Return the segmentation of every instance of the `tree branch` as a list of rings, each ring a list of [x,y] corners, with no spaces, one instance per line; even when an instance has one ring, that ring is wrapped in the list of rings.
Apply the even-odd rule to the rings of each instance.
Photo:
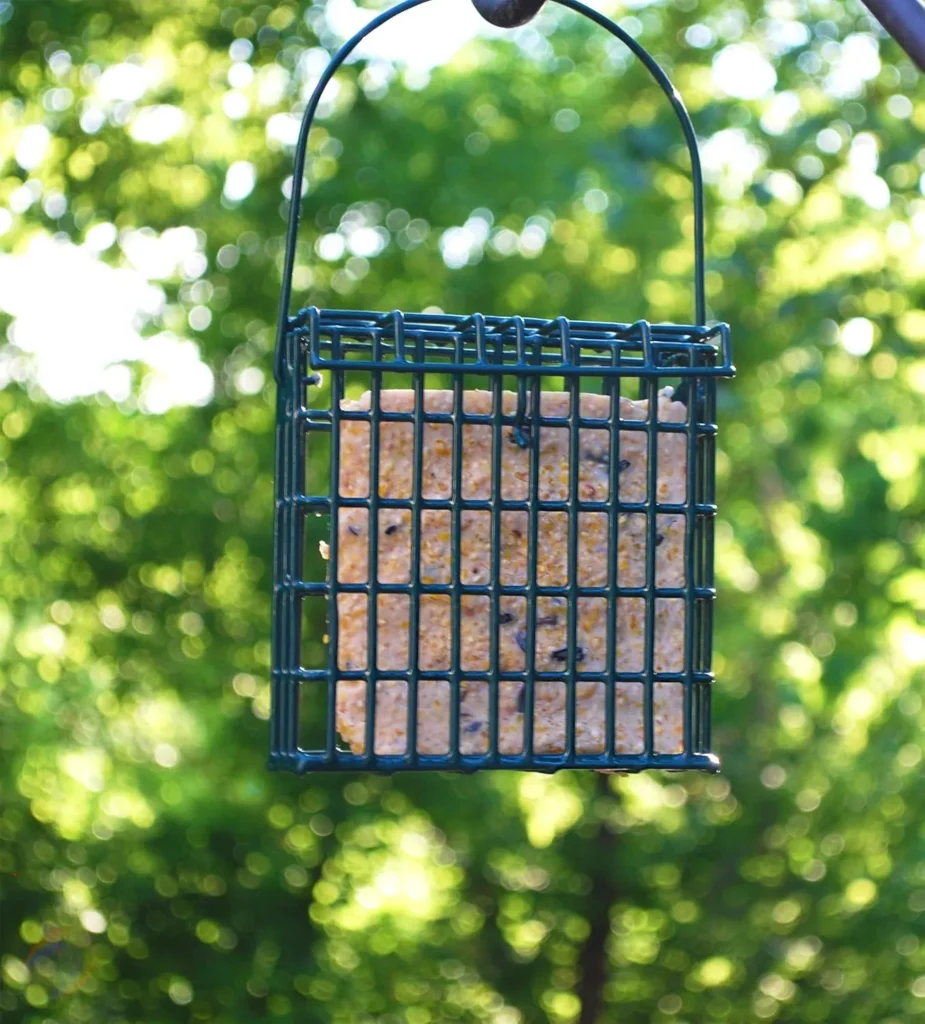
[[[588,905],[591,909],[590,931],[582,949],[579,963],[582,973],[576,992],[581,1004],[580,1015],[576,1024],[595,1024],[603,1007],[603,989],[607,979],[608,968],[607,945],[610,933],[610,910],[618,895],[613,882],[613,859],[615,851],[615,836],[602,821],[597,837],[594,841],[597,852],[596,863],[599,867],[592,875],[592,890],[588,899]],[[597,778],[599,794],[610,796],[609,776],[601,773]]]

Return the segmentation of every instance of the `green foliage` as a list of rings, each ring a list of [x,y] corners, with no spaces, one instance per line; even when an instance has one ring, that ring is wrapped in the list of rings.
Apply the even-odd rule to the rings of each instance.
[[[832,83],[854,33],[877,33],[857,4],[795,0],[738,6],[707,0],[615,11],[669,66],[709,149],[709,305],[732,326],[740,378],[722,388],[715,731],[723,776],[603,779],[583,775],[297,779],[266,774],[273,441],[272,354],[290,146],[279,141],[335,39],[320,7],[197,0],[17,0],[0,4],[0,211],[12,209],[2,243],[16,255],[43,233],[82,244],[97,224],[125,231],[193,226],[207,260],[157,279],[166,301],[145,330],[193,338],[216,380],[210,403],[151,412],[137,398],[156,371],[134,362],[132,396],[52,403],[31,383],[27,353],[0,396],[0,686],[3,1012],[31,1024],[291,1021],[536,1023],[764,1021],[896,1024],[925,1014],[925,793],[921,785],[925,634],[925,431],[925,206],[917,183],[925,167],[925,101],[909,64],[884,40],[879,71],[847,97]],[[597,30],[551,10],[515,41],[474,41],[427,82],[376,63],[349,65],[313,137],[296,298],[319,305],[688,320],[692,313],[690,190],[682,144],[662,96]],[[742,37],[770,55],[778,73],[777,98],[730,100],[710,78],[713,55]],[[441,258],[440,237],[480,211],[493,237],[456,270]],[[126,60],[145,70],[147,87],[135,100],[101,101],[100,74]],[[319,240],[352,222],[378,230],[384,249],[365,256]],[[145,141],[137,117],[155,104],[179,108],[183,127],[160,142]],[[14,158],[25,127],[39,123],[51,133],[43,158],[28,170]],[[257,186],[240,201],[221,197],[229,166],[251,162]],[[47,330],[68,336],[73,322],[48,298]],[[125,265],[119,244],[101,258]]]

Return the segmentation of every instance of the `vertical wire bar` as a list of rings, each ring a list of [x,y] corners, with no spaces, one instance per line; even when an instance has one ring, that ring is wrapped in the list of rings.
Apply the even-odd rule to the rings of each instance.
[[[605,719],[606,736],[605,745],[605,757],[611,763],[616,755],[616,678],[618,655],[617,645],[618,627],[618,599],[617,595],[619,554],[620,432],[620,395],[621,379],[613,376],[610,380],[611,403],[609,425],[609,490],[607,508],[609,536],[607,592],[607,609]],[[611,353],[611,364],[618,367],[620,360],[619,343],[615,343]]]
[[[454,436],[453,447],[453,480],[450,500],[451,522],[451,696],[450,755],[457,764],[461,756],[459,736],[461,705],[461,516],[463,445],[463,413],[464,381],[462,371],[453,375],[453,400],[452,423]],[[463,363],[463,341],[462,332],[456,331],[454,338],[454,359],[457,364]]]
[[[492,376],[492,403],[493,409],[492,436],[492,468],[490,505],[491,527],[489,655],[489,748],[492,761],[497,766],[500,758],[499,739],[500,717],[500,627],[501,539],[502,452],[503,377],[500,372]],[[484,319],[480,316],[476,322],[477,344],[482,360],[486,359],[484,332]],[[500,331],[496,336],[496,348],[499,358],[503,359],[503,335]]]
[[[302,609],[303,595],[292,586],[304,575],[304,511],[293,503],[289,520],[289,547],[291,560],[289,568],[289,613],[291,625],[289,640],[289,665],[296,669],[301,668]],[[290,402],[294,413],[291,424],[292,442],[290,449],[290,477],[293,496],[301,496],[305,489],[305,433],[299,417],[295,414],[303,408],[306,388],[302,382],[304,354],[299,336],[292,330],[289,341],[292,371],[290,378]],[[301,681],[291,676],[285,702],[287,716],[284,741],[287,750],[293,756],[299,748],[299,714]]]
[[[292,676],[291,647],[291,633],[294,628],[292,552],[290,547],[291,519],[296,513],[291,451],[295,443],[296,412],[292,404],[292,379],[298,368],[292,365],[291,352],[292,346],[291,331],[283,335],[278,365],[276,478],[277,482],[275,536],[274,540],[276,573],[274,629],[273,714],[271,720],[271,757],[292,755],[288,742],[292,714],[292,693],[295,683]]]
[[[654,678],[656,610],[655,585],[655,563],[657,484],[658,426],[658,377],[646,377],[645,381],[648,393],[647,448],[646,543],[645,588],[644,704],[644,752],[646,761],[651,763],[654,753]],[[648,323],[640,323],[646,367],[653,366]]]
[[[418,705],[419,694],[418,685],[420,635],[420,576],[421,508],[423,472],[423,438],[424,404],[423,373],[415,373],[413,379],[414,403],[411,532],[411,550],[409,572],[409,636],[408,722],[407,727],[408,745],[407,754],[411,763],[416,763],[418,758],[417,739]],[[405,341],[402,314],[394,312],[394,323],[396,346],[404,360]],[[421,333],[416,336],[415,358],[421,362]]]
[[[485,332],[485,318],[481,313],[475,313],[471,319],[475,328],[476,342],[476,363],[483,366],[487,361],[487,356]]]
[[[370,438],[369,494],[368,498],[369,518],[368,532],[369,546],[368,605],[367,709],[365,763],[368,768],[376,763],[375,741],[375,726],[379,671],[378,666],[378,594],[379,473],[381,414],[381,396],[382,370],[377,368],[371,371],[370,411],[371,415]],[[381,327],[377,326],[372,329],[373,362],[378,364],[381,360]]]
[[[685,623],[683,678],[683,732],[685,757],[690,758],[693,752],[693,683],[696,618],[696,602],[694,592],[696,576],[695,569],[695,545],[696,517],[695,506],[699,489],[697,472],[698,454],[697,448],[698,440],[697,388],[698,378],[689,378],[691,386],[687,408],[686,458],[687,466],[685,521],[685,556],[683,562],[685,569],[685,579],[684,583]],[[696,357],[692,353],[691,362]]]
[[[406,360],[404,326],[403,314],[398,310],[393,310],[391,314],[395,339],[395,344],[396,362],[403,364]]]
[[[581,414],[580,376],[571,376],[569,382],[570,405],[569,428],[569,491],[567,499],[568,523],[567,580],[569,598],[567,647],[568,651],[567,675],[566,730],[565,757],[570,760],[576,756],[576,709],[577,697],[576,676],[578,660],[577,638],[578,600],[578,570],[579,522],[578,505],[579,449],[579,422]],[[564,362],[571,363],[572,345],[568,321],[563,317],[558,319]],[[578,349],[578,364],[582,357]]]
[[[521,370],[526,365],[527,357],[525,349],[524,322],[522,317],[517,316],[513,318],[515,333],[516,361]],[[516,407],[518,415],[526,409],[527,403],[527,392],[528,376],[522,372],[517,372],[516,378],[517,390],[517,400]],[[520,424],[516,424],[514,428],[516,441],[518,436],[516,432],[520,429]]]
[[[531,380],[531,398],[532,418],[529,426],[530,458],[528,492],[528,544],[526,574],[527,592],[525,652],[525,698],[524,747],[526,766],[531,768],[535,762],[535,736],[536,695],[535,691],[538,566],[539,522],[538,516],[541,439],[541,378],[535,374]],[[542,336],[534,335],[532,343],[532,354],[536,363],[542,363]],[[518,318],[518,348],[524,348],[524,322]]]
[[[693,583],[695,590],[703,587],[706,574],[704,560],[705,552],[704,517],[696,514],[694,528],[693,568],[694,572]],[[704,662],[704,613],[705,603],[702,598],[695,597],[694,666],[697,673],[702,673]],[[697,752],[703,752],[702,736],[703,720],[703,682],[695,682],[694,723],[694,736]],[[706,436],[698,434],[697,454],[697,485],[693,491],[694,501],[698,504],[702,502],[705,477],[705,446]]]
[[[704,471],[703,475],[704,501],[711,505],[715,505],[715,433],[707,432],[700,441],[704,447]],[[712,593],[714,586],[714,531],[715,523],[713,515],[704,516],[704,585]],[[709,597],[702,601],[704,615],[703,644],[703,668],[705,672],[712,673],[713,620],[714,610],[713,598]],[[712,749],[711,738],[712,718],[711,714],[712,694],[712,683],[708,681],[700,685],[703,696],[702,727],[702,750],[707,753]],[[712,426],[716,426],[716,382],[711,378],[705,382],[704,420]]]
[[[285,585],[288,567],[288,554],[285,541],[288,536],[288,519],[292,505],[287,461],[292,413],[288,406],[288,379],[287,350],[281,344],[276,366],[277,376],[276,445],[275,456],[274,581],[273,603],[272,664],[271,680],[273,713],[271,717],[270,742],[270,759],[273,764],[282,752],[284,695],[287,685],[285,674],[285,657],[288,629]]]
[[[339,654],[339,543],[340,479],[341,404],[344,392],[344,372],[339,369],[331,369],[331,472],[330,489],[331,503],[328,570],[329,574],[328,590],[329,598],[329,673],[326,683],[328,690],[325,724],[325,739],[324,764],[332,764],[336,758],[336,702],[338,682]],[[339,337],[332,337],[332,346],[339,348]]]
[[[711,627],[711,602],[702,598],[697,603],[699,619],[697,664],[699,673],[703,674],[708,672],[708,631]],[[709,690],[709,685],[705,680],[697,683],[697,712],[699,716],[697,723],[697,732],[698,752],[709,752],[708,740],[709,723],[704,721],[705,710],[704,699]],[[706,522],[701,519],[698,541],[698,549],[700,586],[704,585],[707,578],[706,563],[707,542],[705,534]]]

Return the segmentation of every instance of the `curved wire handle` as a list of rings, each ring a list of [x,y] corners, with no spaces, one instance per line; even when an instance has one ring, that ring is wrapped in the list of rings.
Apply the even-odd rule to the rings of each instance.
[[[303,115],[295,155],[279,316],[277,348],[277,366],[288,319],[302,198],[302,190],[308,138],[322,94],[334,74],[358,45],[375,30],[395,17],[431,0],[404,0],[377,16],[339,48],[321,75]],[[680,122],[690,156],[693,188],[694,212],[695,293],[696,325],[705,326],[704,243],[704,206],[702,173],[698,146],[692,122],[679,94],[663,69],[643,46],[611,20],[577,0],[555,0],[560,4],[592,20],[622,42],[645,66],[669,100]]]

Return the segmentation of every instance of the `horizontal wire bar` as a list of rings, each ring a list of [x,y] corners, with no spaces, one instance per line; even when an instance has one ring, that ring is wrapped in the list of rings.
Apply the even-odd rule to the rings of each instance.
[[[652,367],[668,371],[681,368],[709,370],[723,364],[716,361],[720,351],[711,343],[650,341],[648,345],[643,343],[578,341],[566,346],[566,354],[563,358],[561,343],[554,346],[551,342],[534,343],[528,360],[526,344],[523,353],[518,353],[513,339],[505,339],[497,335],[490,354],[480,353],[476,345],[464,343],[457,359],[466,365],[498,369],[507,366],[523,365],[537,367],[568,366],[599,367],[614,366],[608,354],[617,350],[623,357],[618,365],[627,376],[641,368]],[[379,337],[383,354],[378,358],[384,363],[405,369],[417,362],[439,365],[451,361],[451,342],[430,340],[412,360],[400,353],[387,337],[372,332],[369,339],[343,340],[338,330],[314,332],[299,330],[290,334],[300,345],[308,340],[313,358],[337,358],[353,362],[370,353],[375,339]],[[311,383],[318,384],[317,377],[312,377]],[[341,338],[335,347],[334,338]]]
[[[466,358],[474,352],[467,348],[461,353],[459,365],[468,368],[479,368],[482,373],[508,374],[520,367],[549,371],[564,367],[571,367],[594,371],[609,368],[615,372],[611,376],[632,377],[649,370],[666,377],[682,376],[684,371],[697,376],[717,376],[726,363],[716,361],[717,350],[711,346],[700,350],[697,354],[712,357],[707,359],[681,359],[678,352],[666,353],[658,348],[644,355],[627,355],[615,366],[609,359],[582,355],[574,360],[565,360],[550,353],[538,353],[534,359],[514,358],[514,352],[503,352],[498,359]],[[320,340],[311,346],[310,363],[313,369],[342,365],[349,369],[362,368],[364,357],[371,359],[371,344],[357,342],[338,345],[339,354],[334,355],[332,342]],[[384,354],[376,360],[377,368],[398,372],[413,371],[417,366],[424,365],[437,374],[452,364],[449,351],[443,348],[427,349],[413,361],[397,355],[392,356],[390,347],[386,344]],[[316,372],[304,375],[302,382],[317,386],[319,379]]]
[[[494,331],[484,336],[485,346],[480,348],[476,333],[462,330],[441,331],[422,328],[403,332],[406,341],[403,353],[391,329],[326,322],[306,325],[290,323],[286,335],[300,342],[307,337],[319,344],[348,351],[356,351],[369,346],[378,338],[384,351],[401,363],[407,360],[407,340],[413,339],[425,354],[446,352],[460,343],[464,357],[473,354],[476,360],[483,363],[498,362],[518,349],[517,332]],[[569,330],[565,344],[566,358],[575,352],[587,359],[594,355],[615,352],[635,354],[634,358],[646,359],[650,355],[694,355],[710,359],[720,352],[725,339],[721,331],[699,336],[688,333],[670,334],[661,326],[653,332],[639,332],[618,336],[612,331]],[[541,357],[562,359],[562,341],[537,333],[525,333],[519,349]]]
[[[379,671],[378,679],[382,682],[406,682],[410,680],[446,682],[451,674],[450,668],[414,671],[392,669]],[[522,683],[530,676],[539,681],[567,684],[562,672],[537,670],[530,672],[525,669],[520,671],[509,670],[499,671],[497,676],[500,681]],[[301,682],[328,683],[331,675],[326,669],[299,669],[285,670],[279,677]],[[684,686],[687,678],[683,671],[654,673],[653,678],[656,683]],[[461,668],[460,675],[463,682],[488,682],[493,674],[489,670]],[[642,686],[645,682],[645,672],[615,672],[613,677],[616,683]],[[367,681],[370,669],[338,669],[337,681]],[[576,678],[579,682],[607,684],[611,678],[606,671],[590,672],[576,671]],[[698,671],[692,673],[693,686],[697,687],[714,684],[713,673]]]
[[[604,769],[634,773],[651,769],[674,771],[695,770],[714,772],[719,771],[719,762],[715,755],[707,753],[677,754],[618,754],[611,758],[601,755],[576,753],[568,756],[552,754],[515,754],[489,753],[473,755],[462,754],[432,755],[427,754],[379,755],[356,754],[338,749],[331,760],[326,752],[314,752],[300,749],[292,753],[271,753],[270,768],[292,768],[297,771],[361,770],[383,772],[436,770],[470,772],[483,769],[550,771],[573,768]]]
[[[577,598],[598,600],[643,599],[651,597],[660,600],[681,600],[690,596],[696,601],[713,601],[717,598],[715,588],[697,587],[690,591],[685,588],[671,588],[623,587],[611,592],[608,586],[596,587],[579,587],[576,593]],[[421,596],[451,596],[454,592],[453,584],[412,583],[392,583],[379,580],[376,585],[378,593],[414,597]],[[277,592],[291,591],[307,595],[328,596],[331,588],[330,583],[298,580],[280,580],[274,585]],[[494,591],[490,585],[460,585],[459,590],[461,596],[490,597]],[[368,595],[370,591],[370,582],[341,583],[337,584],[339,593]],[[497,588],[501,597],[529,599],[530,593],[528,586],[519,587],[511,585]],[[567,598],[571,596],[568,587],[550,588],[537,588],[537,597],[560,597]]]
[[[577,341],[592,338],[614,341],[640,340],[647,330],[655,343],[663,337],[677,344],[677,339],[698,339],[701,343],[728,333],[728,325],[719,322],[709,326],[671,323],[651,323],[641,320],[631,323],[573,320],[562,317],[552,319],[504,317],[480,314],[486,343],[497,343],[498,336],[514,340],[517,319],[523,324],[523,343],[530,346],[538,340],[547,345],[560,346],[559,335],[564,326],[570,340]],[[473,315],[435,314],[322,309],[308,306],[287,319],[290,330],[313,327],[317,330],[338,329],[348,332],[376,332],[394,334],[396,322],[400,323],[407,340],[419,334],[430,335],[450,343],[461,337],[475,340],[477,334]]]
[[[656,503],[652,505],[647,502],[620,502],[615,507],[620,513],[645,515],[653,510],[658,514],[671,515],[683,515],[692,507],[695,514],[704,517],[714,517],[717,511],[716,504]],[[495,506],[491,499],[434,499],[420,498],[420,508],[426,510],[449,511],[454,510],[492,512]],[[571,501],[538,501],[506,499],[500,505],[501,511],[530,511],[534,508],[541,512],[566,512],[572,508]],[[387,498],[380,496],[377,502],[379,509],[412,510],[415,506],[413,499]],[[369,510],[371,502],[369,497],[338,496],[340,507]],[[327,497],[298,495],[288,499],[280,499],[279,504],[288,501],[308,507],[331,502]],[[606,501],[598,502],[579,501],[577,507],[579,511],[604,512],[610,507]]]
[[[681,587],[672,588],[658,587],[651,588],[644,585],[637,587],[621,587],[612,593],[607,586],[595,587],[579,587],[574,596],[591,599],[632,598],[682,599],[691,594],[696,598],[709,600],[715,598],[715,590],[704,587],[691,588]],[[491,596],[494,591],[491,585],[461,584],[457,587],[453,584],[413,582],[396,583],[376,580],[376,590],[382,594],[395,594],[408,596],[423,595],[451,595],[457,592],[465,596]],[[371,587],[370,582],[340,582],[337,589],[342,593],[368,594]],[[572,597],[572,591],[568,586],[552,587],[537,587],[536,594],[540,597]],[[502,590],[503,596],[524,597],[530,596],[525,585],[521,591],[508,586]]]
[[[437,372],[455,375],[469,374],[483,376],[498,374],[518,376],[553,376],[570,377],[669,379],[692,377],[700,378],[709,377],[732,378],[736,371],[730,366],[690,367],[639,366],[579,365],[561,363],[542,365],[520,363],[500,364],[459,363],[395,362],[367,359],[328,359],[315,355],[311,361],[315,369],[335,369],[347,371],[373,371],[415,373],[432,373]]]
[[[346,309],[320,309],[316,307],[306,307],[298,312],[295,317],[315,315],[320,319],[332,319],[350,321],[370,321],[382,328],[394,322],[396,311],[386,312]],[[472,320],[472,314],[425,313],[407,312],[398,314],[407,328],[429,324],[448,326],[467,324]],[[638,330],[638,324],[644,322],[620,323],[603,321],[567,320],[570,327],[590,330],[629,331]],[[652,329],[704,334],[717,332],[721,324],[695,326],[670,323],[650,324]],[[558,319],[521,317],[526,330],[539,329],[551,331],[558,329]],[[509,330],[515,318],[501,315],[483,315],[486,333],[490,333],[492,328],[502,326]]]
[[[659,420],[656,432],[661,435],[679,434],[687,436],[691,433],[707,435],[715,434],[717,429],[713,423],[696,423],[692,426],[682,422]],[[314,430],[329,427],[332,415],[330,411],[304,407],[296,413],[296,418],[306,423]],[[570,428],[570,417],[531,416],[532,423],[537,426],[565,430]],[[580,417],[577,424],[581,430],[607,432],[612,422],[612,417],[595,418]],[[491,414],[464,413],[459,418],[464,425],[494,426],[496,420]],[[373,421],[369,410],[341,410],[339,418],[343,421],[369,424]],[[414,424],[414,413],[381,411],[379,422]],[[646,432],[648,428],[644,420],[616,418],[621,432]],[[426,413],[422,421],[427,425],[452,425],[454,421],[452,414]],[[514,414],[507,414],[500,418],[503,425],[513,427],[519,424]],[[561,392],[545,392],[550,395]],[[585,441],[592,438],[585,436]]]

